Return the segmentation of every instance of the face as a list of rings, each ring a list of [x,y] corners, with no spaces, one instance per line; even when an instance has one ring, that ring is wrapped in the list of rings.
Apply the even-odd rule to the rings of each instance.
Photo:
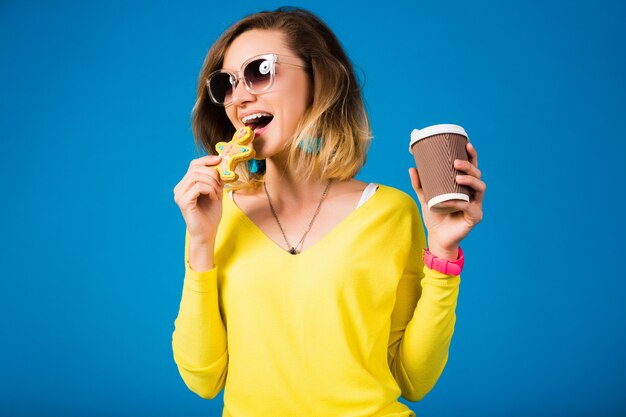
[[[255,138],[252,144],[257,154],[257,159],[263,159],[280,154],[291,140],[311,100],[310,79],[305,69],[294,65],[280,64],[280,56],[275,68],[276,72],[273,85],[268,90],[258,94],[254,94],[245,89],[242,79],[232,92],[232,102],[225,110],[232,124],[237,128],[247,125],[254,126]],[[271,53],[288,57],[290,63],[304,65],[294,52],[286,46],[283,35],[280,31],[258,30],[250,30],[238,36],[227,49],[224,57],[223,68],[236,72],[240,70],[243,63],[252,57],[263,54]],[[250,118],[251,115],[264,115],[260,118]]]

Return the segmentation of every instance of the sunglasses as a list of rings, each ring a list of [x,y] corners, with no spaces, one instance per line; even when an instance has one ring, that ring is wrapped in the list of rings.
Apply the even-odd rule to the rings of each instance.
[[[211,100],[216,104],[222,106],[227,106],[231,104],[233,91],[235,90],[240,80],[243,80],[243,84],[246,90],[253,94],[259,94],[268,91],[272,86],[274,82],[276,71],[276,64],[292,66],[302,68],[307,68],[303,65],[289,62],[289,59],[296,59],[298,58],[269,53],[252,57],[245,61],[238,72],[223,69],[212,72],[207,78],[206,85]]]

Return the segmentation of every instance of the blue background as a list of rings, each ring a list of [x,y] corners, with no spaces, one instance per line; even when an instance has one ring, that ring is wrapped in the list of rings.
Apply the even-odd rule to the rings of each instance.
[[[483,220],[463,243],[467,257],[450,360],[437,386],[422,402],[411,405],[420,416],[610,416],[625,415],[626,329],[623,178],[625,150],[626,66],[625,2],[535,1],[357,2],[303,1],[295,3],[318,14],[334,29],[365,78],[365,93],[375,136],[367,164],[358,178],[398,187],[412,194],[406,170],[413,162],[406,149],[411,129],[437,123],[463,124],[479,153],[479,166],[488,185]],[[178,374],[171,354],[171,334],[182,290],[184,222],[173,199],[173,189],[196,154],[190,127],[190,112],[195,99],[196,78],[208,48],[224,29],[246,14],[283,5],[278,2],[77,2],[0,2],[0,193],[0,315],[2,322],[0,415],[15,416],[220,416],[223,397],[208,402],[188,391]]]

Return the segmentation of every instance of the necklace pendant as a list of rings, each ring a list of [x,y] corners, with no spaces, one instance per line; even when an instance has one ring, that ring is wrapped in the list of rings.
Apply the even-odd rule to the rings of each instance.
[[[287,238],[280,221],[277,215],[271,200],[267,187],[266,182],[263,182],[263,187],[268,200],[269,207],[272,214],[282,234],[289,252],[290,254],[294,255],[298,254],[297,250],[296,248],[301,246],[305,238],[311,229],[313,223],[320,212],[321,206],[325,199],[328,193],[332,180],[328,180],[328,182],[325,188],[319,203],[313,216],[300,240],[295,247],[290,247],[290,244]]]

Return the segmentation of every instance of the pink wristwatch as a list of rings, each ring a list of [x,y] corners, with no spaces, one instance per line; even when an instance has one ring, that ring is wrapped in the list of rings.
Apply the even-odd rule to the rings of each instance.
[[[464,255],[460,246],[458,249],[458,258],[456,261],[452,261],[441,259],[437,257],[430,252],[428,248],[425,249],[424,254],[423,260],[425,265],[429,268],[440,272],[449,275],[456,276],[460,275],[464,265]]]

